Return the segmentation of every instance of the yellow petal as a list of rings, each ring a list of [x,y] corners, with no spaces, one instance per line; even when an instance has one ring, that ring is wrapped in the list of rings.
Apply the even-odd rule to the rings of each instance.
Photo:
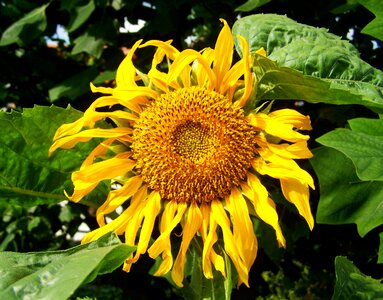
[[[103,161],[99,162],[83,168],[77,171],[72,174],[72,181],[74,185],[75,189],[74,193],[76,196],[72,195],[69,199],[78,202],[81,198],[78,197],[76,193],[81,192],[81,195],[87,194],[92,191],[99,182],[106,179],[111,179],[123,175],[132,170],[135,165],[135,161],[127,158],[123,157],[123,155],[117,155],[116,157]]]
[[[144,211],[144,218],[143,224],[141,229],[139,241],[137,247],[137,253],[141,254],[145,253],[150,240],[156,218],[161,208],[161,197],[158,192],[152,192],[148,198],[146,207]]]
[[[312,129],[309,116],[305,116],[295,110],[291,109],[280,109],[269,113],[269,117],[281,123],[288,124],[292,125],[299,130],[310,130]]]
[[[185,256],[188,249],[190,243],[192,239],[200,228],[202,223],[202,215],[200,210],[197,204],[193,202],[190,206],[188,210],[187,215],[185,219],[185,223],[183,225],[182,240],[180,248],[177,256],[175,260],[173,268],[171,274],[173,280],[177,286],[181,287],[183,286],[182,282],[184,277],[184,266]]]
[[[207,75],[209,79],[209,86],[208,88],[212,90],[216,84],[216,80],[214,72],[211,69],[209,64],[203,56],[198,52],[194,50],[190,49],[186,49],[179,54],[171,66],[170,65],[168,76],[169,74],[168,80],[168,84],[176,80],[177,78],[192,62],[196,60],[200,63]]]
[[[261,55],[265,57],[267,56],[266,50],[262,47],[258,49],[255,53]]]
[[[280,156],[287,158],[296,159],[311,158],[313,155],[307,146],[307,142],[305,141],[302,141],[291,144],[286,144],[288,143],[280,144],[276,144],[268,143],[267,146],[272,152]]]
[[[209,81],[209,77],[202,64],[197,61],[193,61],[193,67],[196,71],[195,72],[197,80],[199,86],[205,87]],[[206,48],[201,52],[204,61],[206,61],[206,65],[211,66],[214,59],[214,50],[210,48]]]
[[[129,51],[128,54],[123,61],[122,61],[117,70],[116,77],[117,88],[124,87],[132,87],[136,86],[135,78],[136,72],[136,70],[133,64],[132,59],[135,52],[138,47],[142,41],[143,40],[138,40],[132,47]]]
[[[160,230],[161,234],[159,236],[148,250],[149,256],[154,259],[162,253],[163,262],[161,264],[159,268],[154,275],[156,276],[160,276],[166,273],[171,269],[173,262],[171,251],[170,235],[172,231],[180,222],[187,208],[187,203],[178,203],[175,201],[171,201],[167,203],[167,204],[162,215],[161,222]],[[175,215],[176,210],[177,214]]]
[[[229,70],[232,64],[233,52],[234,43],[230,28],[225,20],[221,19],[219,20],[224,23],[224,25],[217,39],[214,50],[214,57],[213,70],[215,74],[216,78],[216,90],[219,91],[222,82],[225,75]]]
[[[247,100],[252,92],[253,86],[253,81],[251,71],[251,65],[250,67],[251,62],[248,43],[247,42],[243,37],[239,37],[242,50],[242,54],[244,80],[244,89],[243,93],[241,97],[236,103],[239,107],[241,107],[245,106]]]
[[[261,157],[254,160],[252,164],[255,170],[259,173],[263,175],[268,175],[274,178],[279,179],[296,179],[307,184],[312,188],[315,189],[314,183],[312,178],[310,174],[306,171],[300,168],[298,164],[294,160],[282,157],[273,153],[267,149],[260,149],[258,152]]]
[[[114,211],[136,193],[141,186],[143,181],[141,176],[135,176],[128,179],[121,188],[109,192],[108,196],[105,202],[97,209],[96,216],[99,226],[104,226],[105,224],[104,216]]]
[[[265,222],[273,227],[276,233],[276,237],[279,245],[285,247],[286,242],[283,236],[281,228],[278,221],[278,215],[276,210],[275,203],[268,197],[268,193],[267,189],[263,186],[258,177],[248,172],[247,179],[247,185],[245,182],[241,186],[243,191],[252,203],[254,205],[254,209],[259,218]]]
[[[116,127],[111,129],[99,129],[101,128],[85,130],[73,135],[64,137],[60,139],[53,144],[51,148],[55,149],[58,148],[69,149],[74,147],[77,143],[82,142],[86,142],[94,138],[113,138],[122,137],[132,133],[132,128],[120,128]]]
[[[257,113],[255,114],[250,114],[247,118],[250,124],[259,129],[263,130],[267,133],[276,137],[292,142],[297,142],[303,140],[309,140],[309,135],[304,135],[294,130],[292,124],[282,123],[277,120],[273,119],[267,115],[262,113]]]
[[[233,226],[233,232],[238,251],[242,260],[245,264],[247,269],[249,270],[253,264],[256,257],[257,251],[257,240],[254,231],[253,224],[250,218],[249,213],[246,202],[242,195],[237,188],[234,188],[229,196],[225,199],[226,207],[230,214]],[[238,282],[241,284],[241,281]]]
[[[311,231],[314,225],[314,220],[312,215],[310,206],[309,201],[309,190],[307,184],[302,183],[298,180],[292,179],[280,179],[283,194],[287,200],[294,204],[298,210],[299,214],[304,217],[308,224]]]
[[[154,56],[153,62],[154,61],[156,65],[161,62],[162,62],[164,54],[172,60],[175,60],[176,56],[181,52],[171,45],[171,40],[164,42],[165,41],[155,40],[151,40],[147,42],[146,42],[139,47],[141,48],[151,46],[159,47]]]
[[[221,272],[222,276],[226,277],[225,267],[225,263],[222,257],[214,251],[213,246],[218,239],[216,232],[217,224],[213,219],[210,223],[210,217],[211,211],[209,205],[201,205],[201,211],[203,218],[202,226],[200,230],[203,241],[203,245],[202,264],[204,276],[209,279],[213,278],[213,274],[211,265],[212,263],[217,271]]]
[[[248,287],[248,276],[249,270],[246,265],[241,258],[240,253],[237,247],[236,241],[231,230],[230,222],[223,208],[221,201],[215,200],[211,202],[211,222],[215,222],[221,227],[223,235],[224,243],[224,248],[226,252],[235,266],[238,273],[239,279],[238,281],[245,283]]]

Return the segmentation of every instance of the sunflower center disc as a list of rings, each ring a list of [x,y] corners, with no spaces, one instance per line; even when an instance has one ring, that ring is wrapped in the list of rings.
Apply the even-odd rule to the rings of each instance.
[[[174,152],[185,158],[190,160],[196,163],[200,162],[211,155],[214,151],[215,144],[214,139],[209,133],[208,129],[203,127],[201,123],[197,122],[190,121],[186,121],[185,123],[178,125],[173,133],[172,137],[172,141],[174,146]]]
[[[256,153],[254,128],[247,122],[242,109],[236,107],[225,97],[215,92],[198,87],[190,87],[177,90],[163,94],[142,112],[134,127],[132,145],[133,157],[136,161],[136,172],[140,174],[151,189],[158,191],[163,199],[180,202],[194,202],[201,203],[223,198],[229,195],[233,187],[238,186],[246,177],[247,172]]]

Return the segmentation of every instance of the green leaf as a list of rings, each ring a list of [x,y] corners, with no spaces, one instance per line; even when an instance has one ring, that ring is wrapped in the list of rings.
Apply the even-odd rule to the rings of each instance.
[[[55,102],[61,98],[65,98],[71,101],[86,93],[90,91],[89,84],[97,75],[98,71],[96,67],[91,67],[70,77],[54,87],[49,90],[49,97],[51,102]]]
[[[355,166],[358,177],[364,181],[374,180],[379,181],[383,181],[383,136],[382,132],[383,124],[383,119],[377,119],[373,120],[365,119],[355,119],[350,121],[350,125],[352,129],[337,129],[327,133],[316,140],[321,144],[335,149],[341,152],[351,159]]]
[[[109,18],[102,19],[103,20],[91,25],[83,34],[74,40],[75,47],[72,50],[71,54],[74,55],[84,52],[96,57],[96,58],[100,58],[106,43],[112,41],[116,34],[116,30],[113,24],[113,20]]]
[[[338,255],[335,260],[336,284],[332,300],[353,299],[358,300],[356,299],[364,300],[383,299],[383,284],[378,280],[372,278],[360,272],[358,268],[353,265],[353,263],[346,258]]]
[[[7,28],[3,33],[0,40],[0,46],[4,46],[16,43],[21,46],[29,43],[39,36],[45,30],[47,26],[47,22],[46,18],[45,11],[49,4],[49,3],[37,8],[33,10]]]
[[[383,204],[383,182],[379,181],[361,181],[357,176],[352,161],[340,152],[331,148],[322,147],[313,150],[314,156],[310,161],[319,180],[320,199],[318,205],[316,217],[317,222],[323,224],[345,224],[356,223],[359,234],[362,236],[366,235],[369,231],[383,223],[383,211],[381,208]]]
[[[120,266],[133,252],[136,248],[122,243],[112,232],[102,237],[98,240],[91,243],[60,251],[36,252],[27,253],[5,252],[0,252],[0,299],[68,299],[81,284],[90,282],[98,275],[109,273]]]
[[[221,253],[225,260],[226,278],[225,278],[213,268],[213,279],[208,279],[204,276],[202,268],[202,256],[201,249],[197,249],[196,243],[194,247],[190,247],[188,253],[185,268],[185,277],[190,276],[190,281],[184,281],[187,282],[181,291],[185,299],[193,299],[197,300],[202,299],[221,299],[230,300],[232,290],[236,284],[236,280],[237,280],[235,271],[232,267],[230,259],[225,253]]]
[[[0,201],[29,207],[40,204],[56,203],[66,199],[63,192],[65,188],[69,193],[72,188],[70,177],[71,173],[79,167],[86,156],[98,143],[93,140],[86,143],[82,143],[74,149],[62,151],[58,150],[48,159],[48,150],[53,141],[54,133],[61,124],[73,122],[82,116],[82,113],[70,107],[64,109],[53,106],[49,107],[36,106],[32,109],[25,109],[23,113],[14,111],[10,113],[0,112],[0,126],[2,130],[0,137]],[[108,192],[107,184],[101,184],[90,196],[96,206],[104,201]]]
[[[270,0],[248,0],[248,1],[236,8],[235,11],[244,12],[248,12],[260,7],[272,1]]]
[[[361,32],[365,34],[367,34],[380,40],[383,41],[383,2],[380,0],[357,0],[358,2],[370,11],[375,15],[375,18],[363,28]]]
[[[321,102],[336,104],[361,104],[373,108],[383,108],[383,72],[372,67],[361,59],[356,48],[349,43],[330,33],[326,29],[316,28],[298,23],[284,16],[269,14],[263,15],[254,15],[242,18],[233,25],[233,36],[241,35],[247,39],[252,53],[262,47],[266,48],[269,59],[277,61],[273,66],[268,63],[268,68],[264,70],[262,74],[257,74],[258,82],[258,99],[264,99],[268,97],[276,99],[298,99],[316,103]],[[260,64],[265,64],[265,58],[257,58],[254,63],[255,69]],[[236,44],[238,50],[240,50],[237,39]],[[321,100],[321,90],[323,95]]]
[[[321,79],[317,77],[305,75],[300,72],[290,68],[282,67],[278,67],[277,64],[269,59],[259,55],[254,55],[253,69],[257,79],[254,93],[248,102],[248,108],[253,109],[257,106],[259,101],[272,99],[287,100],[291,99],[304,100],[311,103],[328,103],[341,105],[342,104],[355,104],[364,105],[373,109],[383,109],[383,88],[364,82],[348,82],[348,86],[340,84],[335,80]]]
[[[74,9],[70,11],[71,15],[71,17],[68,27],[67,25],[67,30],[69,33],[74,31],[80,27],[84,22],[86,22],[94,10],[95,8],[95,4],[93,0],[91,0],[86,4],[82,6],[78,6]]]

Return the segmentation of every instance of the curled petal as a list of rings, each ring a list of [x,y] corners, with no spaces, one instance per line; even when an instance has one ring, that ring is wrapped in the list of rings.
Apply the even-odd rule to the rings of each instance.
[[[185,256],[190,243],[192,239],[200,228],[202,223],[202,215],[200,209],[196,203],[192,203],[188,209],[186,218],[183,227],[182,240],[180,248],[177,256],[175,260],[173,268],[171,274],[173,280],[177,286],[182,287],[183,285],[182,283],[184,275],[184,266]]]
[[[298,210],[299,214],[305,219],[311,231],[314,225],[314,221],[309,203],[309,190],[307,184],[295,179],[280,179],[283,194],[287,200],[294,204]]]

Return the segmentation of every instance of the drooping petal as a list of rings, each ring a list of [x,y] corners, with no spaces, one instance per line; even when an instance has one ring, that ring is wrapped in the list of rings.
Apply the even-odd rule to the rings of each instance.
[[[119,216],[111,222],[104,225],[97,229],[90,232],[85,235],[81,242],[82,244],[90,242],[96,240],[108,232],[115,231],[117,235],[122,233],[127,230],[127,225],[130,228],[131,219],[135,216],[139,216],[140,209],[136,209],[138,208],[140,203],[145,204],[143,201],[146,197],[147,186],[144,186],[139,189],[139,191],[134,194],[131,204],[127,209],[122,212],[120,216]],[[133,242],[129,245],[134,245],[134,240]],[[145,205],[140,205],[143,207]]]
[[[64,137],[58,140],[52,145],[52,149],[62,148],[67,149],[73,148],[77,143],[82,142],[86,142],[94,138],[116,138],[125,136],[132,133],[132,128],[120,128],[116,127],[111,129],[98,129],[100,128],[94,129],[84,130],[76,134]]]
[[[274,120],[284,124],[288,124],[292,125],[299,130],[310,130],[312,129],[310,119],[308,116],[303,115],[297,111],[292,109],[282,109],[271,112],[267,115]]]
[[[259,218],[265,222],[273,227],[276,233],[276,237],[279,245],[285,247],[286,242],[283,236],[281,228],[278,221],[278,215],[276,210],[275,203],[269,198],[267,189],[263,186],[258,177],[254,175],[249,172],[247,178],[247,184],[243,183],[241,186],[243,191],[248,198],[252,202],[255,211]]]
[[[173,280],[177,286],[182,287],[184,283],[182,283],[184,276],[184,263],[187,250],[192,239],[200,228],[202,223],[202,215],[200,210],[197,204],[193,202],[189,207],[185,221],[183,225],[182,242],[177,256],[175,260],[173,268],[171,274]]]
[[[127,259],[124,263],[123,270],[129,273],[131,264],[135,262],[139,259],[140,255],[146,252],[150,239],[154,227],[154,223],[161,208],[161,197],[157,192],[153,191],[148,197],[145,201],[139,202],[135,208],[135,212],[132,217],[126,229],[125,234],[125,243],[129,245],[135,245],[135,241],[137,236],[138,231],[141,227],[136,251],[134,255]]]
[[[231,223],[226,214],[224,210],[222,202],[214,199],[211,203],[211,218],[210,222],[215,222],[221,227],[223,235],[224,243],[224,247],[226,252],[231,259],[238,273],[239,278],[239,282],[245,283],[246,286],[248,286],[248,276],[249,270],[245,263],[242,259],[236,243],[236,240],[231,230],[230,225]]]
[[[306,141],[301,141],[292,144],[288,144],[286,143],[282,144],[278,144],[268,143],[267,147],[274,153],[285,158],[296,159],[310,158],[313,156],[312,152],[308,149]]]
[[[160,276],[167,273],[171,268],[173,264],[173,259],[171,249],[170,235],[172,231],[181,221],[182,217],[183,217],[188,205],[185,203],[178,203],[174,201],[169,201],[166,205],[163,213],[162,213],[160,229],[161,234],[159,236],[148,250],[149,256],[154,259],[162,253],[163,260],[160,266],[154,275],[156,276]],[[176,210],[177,214],[175,215]]]
[[[214,251],[213,246],[218,239],[216,231],[217,229],[217,224],[213,219],[210,223],[210,217],[211,211],[209,205],[203,204],[201,207],[201,211],[203,218],[202,225],[200,230],[203,241],[202,265],[204,276],[209,279],[213,278],[213,274],[211,265],[213,264],[216,270],[220,272],[226,278],[225,263],[223,258]]]
[[[85,167],[77,171],[72,174],[72,181],[75,187],[73,195],[68,198],[76,203],[85,195],[91,192],[100,181],[107,179],[112,179],[119,176],[124,175],[131,170],[132,170],[135,165],[135,161],[125,157],[128,155],[125,153],[121,153],[123,154],[119,154],[113,158],[96,163]]]
[[[237,188],[234,188],[229,196],[225,198],[226,207],[230,214],[233,226],[233,232],[234,238],[239,254],[247,269],[249,271],[256,257],[257,253],[258,246],[256,237],[254,231],[253,224],[249,216],[249,213],[246,202],[242,195]],[[238,284],[239,285],[244,282],[240,276]],[[247,279],[245,283],[247,286]]]
[[[135,176],[130,178],[124,183],[122,187],[116,190],[110,191],[106,200],[101,206],[97,209],[96,216],[99,226],[104,226],[105,224],[104,216],[114,211],[131,197],[136,193],[141,186],[143,182],[142,176]]]
[[[161,208],[161,197],[158,192],[152,192],[148,198],[146,206],[144,212],[144,221],[141,229],[139,241],[137,247],[136,255],[145,253],[148,246],[153,229],[154,223]]]
[[[273,136],[292,142],[297,142],[303,140],[309,140],[309,135],[304,135],[294,130],[292,124],[283,123],[273,119],[266,114],[260,113],[256,114],[251,114],[247,117],[250,124],[260,130],[264,130],[267,133]]]
[[[310,206],[309,201],[309,190],[307,184],[295,179],[280,179],[283,194],[287,200],[294,204],[298,210],[299,214],[307,221],[310,230],[312,230],[314,225],[314,220],[312,215]]]

